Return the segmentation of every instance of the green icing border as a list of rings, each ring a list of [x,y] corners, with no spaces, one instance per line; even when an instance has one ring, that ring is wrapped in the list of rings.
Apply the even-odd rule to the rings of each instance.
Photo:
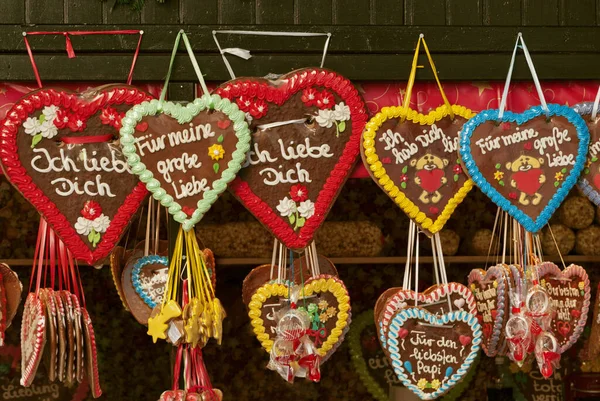
[[[246,154],[250,148],[251,134],[243,112],[239,110],[237,105],[215,94],[211,95],[206,94],[185,106],[171,102],[162,102],[158,100],[147,101],[137,105],[130,109],[122,120],[122,127],[120,131],[122,149],[132,170],[145,185],[149,192],[164,206],[177,222],[181,223],[184,230],[189,231],[199,222],[217,199],[227,188],[228,184],[235,178],[246,158]],[[232,154],[232,160],[228,162],[227,168],[222,171],[221,177],[213,182],[212,188],[204,193],[202,198],[197,203],[197,208],[189,218],[182,210],[181,205],[161,187],[160,183],[146,167],[137,153],[133,135],[137,124],[146,116],[153,116],[162,113],[174,118],[180,124],[189,123],[196,115],[205,110],[216,110],[224,113],[232,121],[235,134],[238,139],[235,150]]]
[[[381,388],[377,382],[371,377],[366,364],[362,356],[360,337],[363,330],[371,324],[375,326],[374,317],[374,311],[371,309],[360,314],[351,324],[348,336],[348,340],[349,350],[352,362],[361,380],[371,395],[379,401],[388,401],[389,398],[386,390]],[[447,394],[440,398],[443,401],[455,401],[464,393],[475,376],[480,359],[478,356],[473,362],[468,372],[459,383],[456,384]]]

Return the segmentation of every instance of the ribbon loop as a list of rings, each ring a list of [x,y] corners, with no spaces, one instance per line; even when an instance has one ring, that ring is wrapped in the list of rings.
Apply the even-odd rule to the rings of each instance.
[[[403,105],[404,114],[401,118],[402,123],[405,119],[410,105],[410,101],[416,75],[417,68],[422,68],[422,66],[418,66],[418,57],[421,43],[422,43],[435,79],[437,83],[442,98],[450,116],[453,120],[454,116],[451,105],[447,98],[440,81],[437,72],[435,65],[425,40],[423,34],[420,34],[415,51],[413,59],[412,66],[408,81],[405,95]]]

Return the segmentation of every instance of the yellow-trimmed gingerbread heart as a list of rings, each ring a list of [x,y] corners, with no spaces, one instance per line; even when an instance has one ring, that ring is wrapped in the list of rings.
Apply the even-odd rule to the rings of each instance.
[[[460,131],[467,120],[475,115],[471,110],[459,105],[443,105],[425,115],[399,106],[385,107],[366,124],[361,145],[362,158],[371,176],[405,213],[430,235],[440,231],[453,212],[473,187],[473,182],[463,171],[458,152]]]

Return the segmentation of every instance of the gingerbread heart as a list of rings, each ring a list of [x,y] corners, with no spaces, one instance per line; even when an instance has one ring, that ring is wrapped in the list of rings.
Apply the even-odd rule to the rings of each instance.
[[[124,111],[133,105],[151,99],[150,95],[131,86],[119,85],[108,85],[79,93],[58,89],[40,89],[23,97],[9,111],[0,131],[0,161],[8,179],[41,214],[64,242],[75,258],[89,264],[94,264],[106,258],[118,242],[130,220],[147,194],[145,188],[131,172],[116,141]]]
[[[502,339],[504,335],[504,327],[508,318],[508,308],[510,304],[508,297],[508,274],[503,265],[497,265],[489,268],[487,271],[480,269],[475,269],[471,271],[468,277],[469,286],[475,297],[477,312],[477,317],[482,327],[483,336],[482,339],[482,346],[486,355],[491,357],[496,355],[502,345]]]
[[[448,107],[443,105],[425,115],[410,109],[406,114],[403,107],[385,107],[368,122],[363,135],[362,150],[362,158],[372,178],[397,204],[406,213],[429,235],[440,231],[453,212],[472,188],[473,183],[464,173],[457,154],[460,131],[467,120],[475,115],[469,109],[456,105],[452,106],[453,118]]]
[[[21,370],[21,379],[20,384],[25,387],[29,387],[33,381],[36,372],[42,357],[46,341],[46,321],[41,300],[35,293],[30,293],[27,298],[24,307],[22,324],[21,329],[21,345],[22,349]]]
[[[598,119],[592,120],[593,102],[585,102],[573,106],[573,109],[582,116],[587,125],[590,134],[589,149],[584,170],[577,184],[583,192],[596,206],[600,206],[600,127],[598,124]]]
[[[146,186],[155,199],[159,200],[177,222],[181,223],[185,231],[189,230],[200,220],[239,171],[250,146],[250,133],[243,114],[235,104],[216,95],[206,94],[185,105],[154,100],[140,104],[129,110],[123,120],[123,125],[120,131],[123,151],[132,170]],[[224,121],[234,122],[224,128],[218,123]],[[140,124],[148,124],[143,132],[136,127]]]
[[[500,121],[498,110],[484,110],[465,124],[461,141],[460,153],[466,169],[473,180],[491,200],[516,219],[527,231],[537,232],[544,226],[575,184],[584,167],[589,139],[589,132],[584,120],[570,107],[554,104],[548,104],[548,115],[541,106],[531,108],[520,114],[505,112]]]
[[[476,314],[477,310],[475,299],[472,292],[465,286],[461,284],[452,282],[447,284],[435,285],[423,292],[418,294],[411,290],[405,290],[401,289],[388,299],[384,307],[378,322],[379,332],[379,338],[383,348],[387,350],[387,339],[389,324],[398,311],[418,305],[419,307],[424,309],[435,315],[445,314],[454,311],[465,311],[472,314]]]
[[[536,267],[540,284],[545,288],[550,298],[554,312],[550,326],[559,343],[561,353],[563,353],[576,343],[585,327],[590,304],[590,285],[588,276],[585,270],[580,266],[572,264],[562,271],[554,263],[544,262]]]
[[[482,331],[476,317],[472,314],[462,311],[436,316],[423,309],[417,308],[407,308],[396,313],[392,320],[389,330],[389,348],[390,356],[395,373],[404,385],[423,400],[430,400],[435,399],[447,392],[464,378],[477,356],[482,340]]]
[[[310,329],[308,335],[315,345],[324,362],[337,348],[342,342],[351,320],[350,307],[350,299],[346,288],[341,280],[336,277],[325,275],[309,278],[305,283],[301,293],[302,298],[298,300],[298,308],[305,308],[310,318]],[[275,338],[279,311],[289,306],[289,287],[284,284],[274,283],[267,283],[257,289],[248,305],[253,330],[264,349],[270,353]]]
[[[343,185],[350,174],[359,151],[360,136],[367,118],[364,104],[357,90],[350,81],[332,71],[315,68],[309,68],[291,72],[274,81],[261,78],[239,78],[221,85],[216,92],[223,97],[235,101],[251,122],[253,144],[238,178],[231,184],[231,190],[250,212],[286,246],[292,249],[303,249],[311,242],[316,231],[320,227]]]

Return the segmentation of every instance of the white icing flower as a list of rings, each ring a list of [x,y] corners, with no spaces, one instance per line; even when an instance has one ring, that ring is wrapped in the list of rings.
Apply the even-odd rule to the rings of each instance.
[[[52,138],[58,134],[58,130],[57,128],[52,122],[48,121],[44,121],[41,126],[40,131],[42,136],[49,139]]]
[[[101,215],[93,220],[92,223],[94,230],[98,233],[105,233],[110,224],[110,220],[108,216],[101,214]]]
[[[25,133],[33,136],[34,135],[38,134],[41,130],[41,125],[42,125],[37,118],[33,118],[29,117],[23,124],[24,130],[25,128]]]
[[[48,122],[53,123],[53,122],[57,116],[57,111],[60,109],[56,106],[53,105],[44,107],[42,112],[45,117],[45,121]]]
[[[246,112],[245,115],[248,125],[249,124],[251,123],[253,119],[252,115],[248,112]]]
[[[75,228],[78,234],[83,235],[88,235],[91,231],[93,227],[93,222],[83,217],[79,217],[76,223],[75,224]]]
[[[301,201],[300,205],[297,210],[300,214],[301,217],[308,218],[312,217],[314,214],[314,204],[311,200],[307,200],[302,202]]]
[[[332,110],[328,109],[323,109],[325,110],[319,110],[318,114],[315,119],[320,126],[323,127],[327,128],[331,128],[335,121],[334,113]]]
[[[285,198],[279,201],[279,205],[277,206],[277,210],[280,212],[281,216],[286,217],[291,215],[296,212],[296,204],[293,200],[288,198],[289,197],[285,197]]]
[[[345,121],[350,119],[350,108],[342,102],[340,103],[335,105],[333,113],[335,120],[340,121]]]

